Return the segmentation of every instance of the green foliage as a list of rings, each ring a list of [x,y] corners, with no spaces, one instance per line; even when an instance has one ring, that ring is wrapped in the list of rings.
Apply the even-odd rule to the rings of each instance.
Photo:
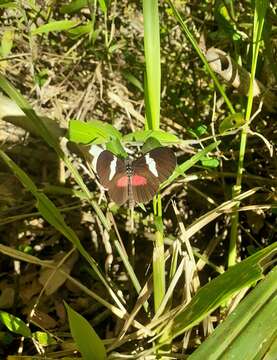
[[[31,332],[28,326],[19,318],[15,316],[4,311],[0,311],[0,321],[13,333],[21,335],[25,337],[31,337]]]
[[[235,114],[232,114],[228,116],[221,122],[219,126],[219,131],[221,135],[227,131],[238,129],[240,127],[245,123],[245,120],[243,114],[239,113]]]
[[[69,29],[77,25],[77,22],[69,20],[61,20],[59,21],[52,21],[37,28],[32,30],[32,35],[37,35],[51,32],[55,32],[64,31]]]
[[[65,303],[66,308],[69,320],[70,329],[73,337],[80,352],[84,360],[91,360],[92,355],[94,360],[103,360],[107,359],[105,348],[103,343],[87,320],[82,316],[75,311],[68,305]]]
[[[0,52],[0,56],[3,58],[7,57],[10,53],[13,45],[14,33],[14,31],[12,30],[6,30],[2,36],[1,43]]]
[[[223,274],[218,276],[200,289],[188,305],[180,309],[177,315],[165,328],[161,341],[166,343],[186,331],[206,317],[215,309],[219,306],[223,304],[239,291],[245,287],[253,285],[259,280],[263,278],[263,270],[260,264],[266,265],[277,252],[277,244],[273,244],[273,245],[257,252],[252,256],[231,268]],[[269,297],[276,291],[276,280],[274,284],[271,282],[269,290],[270,292]],[[274,273],[274,279],[276,279],[276,270]],[[255,296],[255,302],[257,299]]]
[[[179,140],[177,136],[168,132],[166,132],[162,130],[139,130],[141,131],[136,131],[131,133],[124,136],[122,140],[128,142],[135,142],[142,143],[142,144],[146,142],[148,138],[154,138],[161,143],[165,145],[168,144],[176,144],[180,141]]]
[[[69,123],[68,138],[69,140],[77,143],[88,144],[102,144],[114,139],[120,140],[121,136],[120,132],[116,128],[109,124],[96,120],[89,122],[85,123],[81,121],[75,120],[71,120]]]
[[[274,223],[276,214],[274,160],[264,154],[274,141],[276,131],[273,114],[265,112],[265,105],[252,121],[253,113],[262,101],[266,106],[269,92],[272,112],[277,102],[272,90],[276,82],[275,39],[276,7],[273,1],[261,1],[238,3],[231,0],[180,5],[178,1],[143,0],[143,12],[136,2],[110,2],[102,0],[75,0],[62,4],[51,2],[16,2],[2,0],[0,5],[3,22],[0,52],[1,64],[0,87],[20,107],[6,112],[6,100],[1,100],[1,124],[6,121],[31,133],[13,142],[12,135],[2,137],[0,194],[1,256],[8,256],[20,262],[23,277],[31,268],[25,262],[43,267],[66,278],[74,286],[56,294],[69,300],[74,290],[74,302],[91,320],[96,331],[103,337],[106,330],[110,331],[106,349],[97,334],[85,318],[67,306],[68,317],[72,336],[84,359],[115,359],[123,357],[150,358],[163,358],[163,350],[169,358],[209,359],[246,358],[276,358],[276,266],[268,275],[264,276],[264,266],[273,266],[269,258],[276,250],[276,243],[267,247],[274,239]],[[177,146],[178,164],[172,176],[161,185],[159,195],[153,199],[153,214],[149,205],[129,212],[126,208],[107,204],[92,173],[67,153],[69,146],[83,153],[83,148],[77,144],[101,146],[124,158],[127,154],[124,147],[139,147],[142,154],[158,146]],[[45,350],[44,357],[60,356],[50,332],[32,332],[20,318],[21,302],[13,303],[17,316],[2,311],[1,321],[14,335],[7,331],[0,333],[0,358],[17,333]],[[206,56],[206,46],[216,46],[230,55],[233,72],[229,81],[218,72],[214,73]],[[82,255],[72,273],[64,262],[54,266],[53,258],[62,251],[71,251],[72,245]],[[44,297],[44,287],[39,295],[31,298],[52,312],[57,306],[50,297]],[[246,89],[243,93],[233,83],[239,73],[237,64],[250,76],[240,79]],[[230,316],[225,317],[236,294],[237,300],[244,299]],[[206,340],[204,335],[211,325],[210,313],[217,330]],[[1,300],[5,304],[6,278],[1,276]],[[67,346],[67,335],[57,330],[58,340]],[[53,115],[59,117],[58,132],[52,131]],[[68,148],[64,147],[62,136],[68,126]],[[255,95],[258,78],[263,84],[260,95]],[[223,73],[226,69],[226,57],[219,55]],[[189,341],[182,341],[182,337],[193,326]],[[30,104],[34,104],[45,116],[38,116]],[[10,270],[3,261],[3,273],[12,276]],[[26,356],[34,351],[23,344],[23,351]],[[89,298],[93,299],[93,305],[86,308]],[[70,120],[76,118],[97,120],[88,121]],[[246,259],[237,264],[238,257]],[[236,247],[239,238],[241,248]],[[250,286],[248,294],[243,293]]]
[[[37,331],[32,334],[32,338],[36,341],[42,346],[45,347],[56,344],[57,342],[54,338],[47,333],[46,332],[38,331]]]
[[[275,267],[239,305],[225,321],[217,327],[213,334],[187,359],[192,360],[210,359],[214,360],[237,359],[248,359],[262,358],[266,355],[270,359],[276,357],[276,349],[272,349],[272,345],[276,339],[276,327],[272,325],[277,323],[277,297],[275,296],[277,288],[277,267]]]

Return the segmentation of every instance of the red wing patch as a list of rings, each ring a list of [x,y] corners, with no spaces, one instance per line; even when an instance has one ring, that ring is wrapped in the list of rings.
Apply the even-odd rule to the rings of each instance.
[[[147,179],[143,176],[137,175],[133,175],[131,178],[131,185],[134,186],[143,186],[147,185]]]
[[[129,182],[128,176],[125,176],[121,177],[117,180],[116,185],[116,186],[121,188],[122,187],[127,187],[128,185],[128,180]]]

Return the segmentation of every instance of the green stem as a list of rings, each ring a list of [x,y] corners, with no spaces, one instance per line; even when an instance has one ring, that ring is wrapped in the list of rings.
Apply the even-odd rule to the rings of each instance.
[[[240,146],[238,167],[237,174],[236,183],[233,189],[233,197],[238,196],[241,192],[242,179],[244,168],[243,168],[246,149],[248,128],[251,119],[251,115],[253,102],[253,86],[255,78],[256,70],[261,39],[264,21],[268,2],[260,0],[256,0],[255,5],[255,9],[253,31],[253,39],[252,52],[253,52],[251,68],[251,73],[247,106],[245,120],[245,124],[242,129]],[[237,240],[238,236],[239,214],[237,210],[231,217],[231,229],[229,251],[228,263],[228,267],[235,265],[237,257]],[[239,208],[240,204],[237,204],[237,209]]]
[[[146,67],[145,100],[147,120],[145,127],[146,128],[154,130],[158,130],[160,125],[160,102],[161,80],[160,51],[160,39],[159,16],[158,0],[143,0],[144,34],[144,46]],[[154,217],[156,228],[155,239],[155,243],[153,251],[153,276],[154,298],[154,303],[155,311],[157,311],[165,294],[165,271],[164,248],[164,243],[162,217],[162,205],[160,196],[159,195],[153,200],[154,210]]]

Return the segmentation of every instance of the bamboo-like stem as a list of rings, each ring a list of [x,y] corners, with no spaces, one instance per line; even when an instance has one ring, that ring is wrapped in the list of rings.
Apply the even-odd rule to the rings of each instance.
[[[147,122],[144,126],[149,129],[158,130],[160,125],[160,95],[161,77],[160,54],[160,41],[159,18],[158,0],[143,0],[144,30],[144,42],[146,69],[146,78],[145,89]],[[165,294],[165,268],[164,243],[162,217],[163,210],[162,209],[161,197],[159,195],[154,198],[154,216],[156,228],[155,239],[155,243],[153,251],[153,277],[154,299],[154,304],[155,312],[157,311]]]
[[[267,8],[267,1],[256,0],[255,7],[254,21],[253,30],[253,43],[252,50],[253,54],[252,56],[251,73],[249,89],[247,106],[245,120],[245,124],[242,129],[237,174],[236,183],[233,189],[233,197],[238,196],[241,192],[242,179],[243,175],[244,167],[244,160],[247,142],[248,127],[250,122],[253,102],[253,86],[254,82],[261,39],[264,21]],[[229,250],[228,263],[228,267],[235,265],[237,257],[237,243],[238,235],[239,215],[238,211],[233,214],[231,221],[231,229]],[[237,209],[238,209],[240,204],[238,202]]]

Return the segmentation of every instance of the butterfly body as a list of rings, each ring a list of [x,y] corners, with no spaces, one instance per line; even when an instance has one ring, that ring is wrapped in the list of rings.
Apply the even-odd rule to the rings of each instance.
[[[151,200],[158,190],[160,183],[166,180],[171,174],[175,168],[176,164],[176,159],[173,151],[168,148],[161,147],[153,150],[133,161],[129,158],[123,160],[107,150],[104,150],[99,156],[96,163],[96,170],[101,184],[108,189],[110,196],[119,206],[127,201],[139,203],[146,203]]]

